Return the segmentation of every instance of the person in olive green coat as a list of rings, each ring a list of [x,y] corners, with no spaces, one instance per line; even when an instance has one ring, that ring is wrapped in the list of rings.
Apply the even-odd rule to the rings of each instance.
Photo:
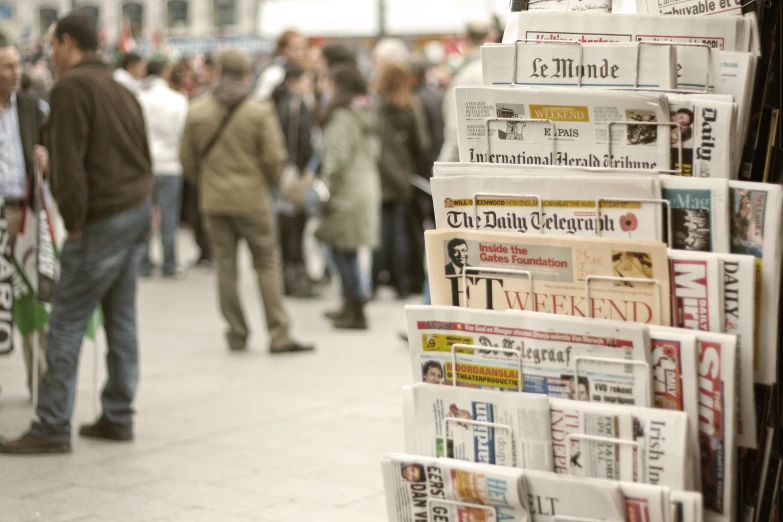
[[[365,298],[358,260],[358,249],[362,247],[376,248],[379,239],[381,194],[376,153],[376,111],[367,95],[367,86],[359,71],[353,66],[338,66],[331,71],[329,85],[332,100],[326,110],[324,117],[322,174],[330,192],[330,198],[324,209],[323,221],[315,235],[330,247],[335,265],[340,274],[345,302],[341,310],[330,315],[336,328],[367,329],[367,322],[364,313]]]

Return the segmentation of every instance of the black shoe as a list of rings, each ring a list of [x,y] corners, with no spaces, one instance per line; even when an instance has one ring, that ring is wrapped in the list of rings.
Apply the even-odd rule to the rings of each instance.
[[[66,453],[71,453],[72,450],[70,442],[57,442],[35,436],[28,432],[19,439],[12,441],[0,440],[0,454],[19,455],[65,454]]]
[[[134,437],[132,427],[112,423],[102,416],[94,424],[81,426],[79,433],[82,437],[102,439],[116,441],[132,441]]]
[[[334,327],[338,329],[363,330],[368,330],[368,325],[364,311],[365,302],[362,300],[357,301],[353,301],[348,304],[346,315],[334,321]]]
[[[270,353],[274,354],[290,353],[307,352],[315,350],[315,346],[311,344],[303,344],[296,341],[292,341],[286,345],[278,347],[270,347]]]

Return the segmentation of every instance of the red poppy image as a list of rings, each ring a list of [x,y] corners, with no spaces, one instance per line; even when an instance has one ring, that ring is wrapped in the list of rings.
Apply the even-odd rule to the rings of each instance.
[[[664,350],[664,355],[668,358],[672,360],[676,360],[676,351],[674,347],[670,346],[665,346],[663,352]]]
[[[634,213],[629,213],[620,217],[620,224],[622,231],[626,232],[635,231],[638,227],[638,220]]]

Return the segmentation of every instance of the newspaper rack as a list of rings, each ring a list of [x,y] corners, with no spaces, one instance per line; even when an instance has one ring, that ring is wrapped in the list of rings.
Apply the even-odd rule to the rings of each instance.
[[[434,498],[431,497],[426,500],[427,514],[427,522],[434,522],[432,516],[432,510],[433,504],[438,504],[455,507],[459,508],[459,507],[482,510],[492,515],[494,520],[497,520],[497,509],[493,506],[489,506],[481,504],[476,504],[458,501]]]
[[[618,364],[635,366],[639,366],[645,369],[645,379],[646,383],[645,390],[645,400],[644,407],[652,407],[651,399],[652,399],[650,391],[652,387],[650,365],[646,361],[628,360],[613,358],[604,358],[578,355],[574,357],[574,381],[578,382],[579,378],[579,364],[580,360],[585,361],[599,362],[605,364]]]
[[[543,205],[543,201],[541,197],[537,195],[521,194],[486,193],[475,193],[472,198],[473,218],[474,228],[479,231],[478,222],[478,197],[489,198],[504,198],[524,200],[533,199],[537,200],[539,214],[543,219],[544,212]],[[544,227],[542,226],[539,233],[544,235]]]
[[[460,419],[453,417],[445,417],[444,420],[443,433],[445,439],[447,436],[447,428],[449,423],[460,424],[464,424],[481,427],[492,428],[505,431],[508,431],[511,440],[512,454],[512,467],[516,467],[516,444],[513,430],[509,425],[492,422],[464,419]],[[456,371],[453,372],[456,376]]]
[[[522,353],[518,350],[478,345],[464,344],[456,343],[451,346],[452,370],[452,385],[456,387],[457,385],[457,349],[465,349],[503,353],[516,356],[518,363],[518,391],[521,393],[524,389],[524,383],[522,361]]]
[[[637,455],[642,455],[643,448],[641,443],[631,440],[604,437],[593,435],[577,433],[570,433],[566,435],[566,441],[568,449],[567,470],[569,475],[572,475],[573,456],[570,452],[571,445],[570,443],[574,440],[583,440],[589,442],[595,443],[610,444],[616,446],[629,446],[634,448],[638,452]]]
[[[463,289],[465,297],[464,302],[465,303],[464,307],[468,309],[469,294],[467,288],[467,276],[468,272],[485,273],[492,273],[514,275],[527,277],[529,281],[528,296],[528,301],[529,303],[533,296],[533,276],[531,272],[526,270],[518,269],[484,267],[476,266],[478,267],[467,266],[463,268],[462,277]],[[537,304],[533,301],[534,311],[537,311]]]
[[[605,281],[625,283],[650,284],[654,285],[656,289],[656,300],[658,316],[660,320],[664,320],[663,316],[662,295],[661,286],[660,282],[656,279],[631,278],[608,276],[588,275],[585,279],[586,299],[588,304],[587,317],[592,319],[592,309],[589,305],[591,298],[591,291],[590,289],[592,281]]]
[[[596,201],[596,235],[601,238],[601,230],[599,224],[602,213],[601,212],[601,203],[605,201],[608,202],[645,203],[660,204],[666,207],[667,217],[667,244],[671,249],[672,243],[673,230],[672,227],[672,216],[671,203],[665,199],[644,199],[622,198],[598,198]],[[663,237],[660,242],[664,242]],[[663,232],[661,229],[661,236]]]

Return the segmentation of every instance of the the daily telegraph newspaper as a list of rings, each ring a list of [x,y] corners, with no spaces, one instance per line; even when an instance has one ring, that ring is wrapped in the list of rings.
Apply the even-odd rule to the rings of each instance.
[[[524,470],[524,476],[528,493],[532,522],[547,522],[559,520],[593,520],[630,522],[634,519],[627,518],[628,500],[623,491],[628,484],[614,481],[579,478],[565,475],[528,470]]]
[[[724,312],[723,301],[723,271],[718,256],[712,253],[690,252],[679,250],[670,250],[672,311],[672,322],[673,326],[690,330],[710,332],[723,332],[723,319]]]
[[[486,175],[480,176],[431,178],[431,183],[436,229],[467,229],[587,237],[599,237],[661,241],[664,237],[662,224],[663,208],[660,203],[643,200],[661,200],[659,179],[646,176],[619,178],[610,176],[541,176],[495,177]],[[539,211],[539,197],[543,215]]]
[[[702,506],[703,500],[701,494],[697,492],[670,490],[671,504],[671,518],[672,522],[703,522],[703,510]]]
[[[450,459],[442,459],[402,454],[387,454],[381,460],[388,518],[388,522],[502,522],[531,522],[528,505],[528,496],[522,470],[506,467],[472,463]]]
[[[550,411],[548,397],[541,395],[518,393],[498,393],[491,390],[479,390],[460,387],[417,384],[412,387],[403,387],[404,421],[407,452],[426,456],[451,458],[473,462],[547,471],[552,471],[552,448],[549,424]],[[486,423],[478,425],[464,420]]]
[[[514,309],[554,314],[666,325],[671,325],[668,259],[665,244],[657,242],[594,238],[582,238],[466,230],[431,230],[424,233],[432,304],[496,310]],[[492,269],[525,271],[525,274],[487,271]]]
[[[747,3],[747,0],[635,0],[637,14],[663,15],[709,16],[715,16],[742,15],[742,6]]]
[[[679,489],[687,489],[690,481],[688,476],[692,472],[689,437],[697,437],[688,429],[688,418],[684,412],[631,406],[615,406],[556,399],[550,399],[550,408],[552,419],[552,438],[555,472],[606,479],[645,483]],[[627,431],[630,422],[631,432]]]
[[[612,0],[530,0],[527,9],[529,11],[569,12],[576,13],[610,13],[612,6]]]
[[[614,404],[651,405],[651,379],[649,375],[649,340],[644,325],[515,311],[500,312],[443,306],[407,306],[406,310],[413,377],[413,381],[434,384],[452,384],[454,380],[454,361],[456,357],[456,380],[458,386],[496,389],[515,392],[520,390],[518,378],[520,362],[523,374],[522,391],[559,398]],[[455,344],[472,345],[480,348],[453,348]]]
[[[660,176],[663,197],[670,202],[672,217],[672,248],[680,250],[722,253],[730,253],[730,248],[728,220],[729,202],[729,186],[727,180],[685,178],[677,176]]]
[[[584,43],[636,42],[641,41],[705,44],[718,50],[748,52],[752,48],[752,21],[744,17],[681,17],[628,14],[583,14],[536,12],[511,13],[504,34],[503,43],[512,43],[521,39],[560,41],[565,40],[574,40]]]
[[[737,335],[739,394],[739,411],[737,429],[737,446],[746,448],[755,449],[757,444],[755,395],[754,388],[754,362],[756,350],[756,267],[755,258],[748,255],[718,254],[722,270],[724,314],[724,324],[723,333]]]
[[[781,215],[783,207],[783,187],[774,184],[730,181],[730,205],[731,253],[751,255],[756,258],[757,272],[760,276],[757,281],[757,308],[759,315],[758,344],[760,348],[757,354],[756,365],[756,382],[767,385],[774,384],[777,379],[778,312],[781,278]]]
[[[734,520],[737,476],[736,445],[736,335],[697,332],[699,359],[698,371],[699,393],[699,439],[701,454],[701,488],[704,501],[705,517],[708,522],[727,522]]]
[[[566,42],[559,42],[543,45],[531,42],[521,42],[517,44],[487,44],[481,48],[484,85],[505,85],[512,84],[524,86],[593,87],[605,89],[622,88],[675,89],[677,85],[676,54],[672,46],[654,46],[624,43],[571,45]],[[517,65],[514,70],[515,53]]]
[[[466,86],[456,88],[460,161],[468,163],[499,163],[515,165],[548,165],[634,169],[667,169],[670,161],[670,115],[665,93],[625,92],[621,95],[615,92],[592,89],[550,89],[491,86]]]

